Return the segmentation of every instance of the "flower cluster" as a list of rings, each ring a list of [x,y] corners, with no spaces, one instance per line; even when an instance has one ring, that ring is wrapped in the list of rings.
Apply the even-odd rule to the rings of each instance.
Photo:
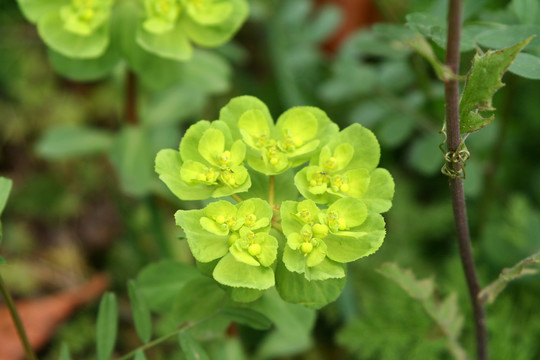
[[[112,24],[115,18],[119,21],[138,21],[136,33],[123,34],[136,37],[136,43],[147,51],[158,56],[181,61],[190,59],[193,53],[193,44],[209,47],[217,46],[229,40],[247,18],[248,10],[247,0],[138,0],[132,3],[135,11],[114,16],[113,12],[123,13],[126,5],[114,6],[114,0],[57,0],[53,1],[35,0],[18,0],[19,6],[28,20],[38,25],[39,34],[48,46],[59,53],[69,58],[91,59],[101,57],[109,46],[112,38],[121,36],[124,24]],[[124,39],[118,39],[122,42],[130,42]]]
[[[201,210],[179,210],[176,215],[177,224],[184,230],[193,255],[199,263],[212,263],[214,280],[229,288],[261,292],[275,285],[284,299],[291,287],[298,289],[319,282],[330,282],[345,278],[346,264],[373,253],[382,245],[385,234],[385,224],[381,213],[390,209],[395,185],[388,171],[377,167],[380,156],[379,144],[372,132],[357,124],[340,131],[322,110],[311,107],[295,107],[283,113],[275,124],[265,104],[253,97],[243,96],[232,99],[221,111],[219,120],[198,122],[189,128],[181,142],[179,151],[161,150],[156,159],[156,171],[171,191],[183,200],[200,200],[232,196],[236,202],[221,200],[211,203]],[[295,185],[293,192],[285,185],[287,181]],[[309,165],[301,169],[295,169],[309,160]],[[250,294],[244,301],[250,301],[255,298]],[[309,303],[308,299],[300,299],[301,303]],[[302,296],[310,296],[307,289]]]

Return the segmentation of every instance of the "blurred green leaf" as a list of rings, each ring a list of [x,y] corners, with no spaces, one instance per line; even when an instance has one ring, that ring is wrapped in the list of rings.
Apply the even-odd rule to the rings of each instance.
[[[527,48],[529,50],[536,49],[540,49],[540,36],[531,39],[531,35],[540,34],[540,25],[510,25],[484,32],[477,36],[477,41],[480,45],[491,48],[498,49],[509,47],[517,43],[521,43],[527,39],[531,40]]]
[[[7,264],[7,262],[1,255],[0,257],[0,265],[5,264]],[[1,222],[0,224],[0,232],[1,230]]]
[[[64,343],[63,343],[61,347],[60,353],[59,360],[71,360],[71,358],[68,345]]]
[[[160,312],[169,310],[175,305],[175,301],[183,289],[189,281],[197,277],[201,276],[197,269],[189,265],[170,260],[165,260],[157,263],[151,264],[143,269],[137,277],[137,284],[138,290],[147,305],[151,310]]]
[[[99,306],[96,330],[96,338],[97,360],[109,360],[113,352],[116,340],[118,323],[118,311],[116,298],[113,293],[107,292],[103,296]]]
[[[511,8],[518,18],[522,24],[529,25],[536,24],[540,24],[540,3],[536,0],[513,0],[510,5]]]
[[[433,278],[418,280],[410,269],[403,270],[396,263],[385,263],[376,271],[395,282],[413,298],[420,301],[422,305],[430,317],[434,320],[444,333],[447,339],[447,346],[449,350],[456,359],[461,360],[467,359],[466,353],[459,343],[458,340],[463,324],[463,316],[459,313],[456,294],[452,293],[440,303],[435,298],[434,290],[435,286]]]
[[[227,337],[224,341],[224,345],[219,347],[216,356],[216,360],[246,360],[246,356],[243,350],[242,344],[238,337]]]
[[[430,133],[420,137],[413,142],[410,148],[408,162],[410,166],[424,175],[432,175],[438,173],[442,167],[444,158],[442,152],[439,151],[439,146],[443,139],[442,135],[437,133]]]
[[[492,98],[495,92],[504,85],[501,81],[503,75],[519,52],[531,41],[532,37],[521,42],[510,47],[493,52],[489,51],[482,55],[475,54],[472,67],[467,75],[467,79],[460,103],[460,116],[461,120],[460,129],[461,133],[470,133],[478,130],[486,126],[493,121],[494,115],[487,117],[482,116],[482,112],[492,112],[496,109],[492,106]]]
[[[180,84],[169,89],[152,94],[147,107],[144,111],[143,118],[144,122],[152,126],[169,125],[177,124],[189,117],[197,115],[202,111],[205,101],[205,97],[202,92],[196,91],[190,86]],[[160,148],[164,148],[163,144]],[[178,148],[177,143],[175,148]],[[178,138],[178,144],[180,139]]]
[[[115,139],[110,150],[110,159],[114,166],[117,172],[121,187],[126,193],[136,196],[141,196],[146,194],[151,188],[152,181],[155,177],[153,169],[153,165],[154,155],[149,144],[148,135],[144,128],[140,127],[126,126]]]
[[[62,76],[75,81],[92,81],[100,79],[109,75],[120,62],[120,58],[116,48],[110,45],[105,53],[98,57],[89,59],[79,59],[65,56],[51,49],[48,52],[48,58],[55,71],[59,73]]]
[[[185,355],[187,360],[208,360],[210,359],[207,354],[202,347],[192,336],[185,332],[179,334],[179,339],[180,345]]]
[[[257,358],[271,359],[287,355],[291,355],[306,350],[312,345],[311,332],[315,323],[316,313],[312,310],[299,305],[292,304],[284,301],[280,298],[275,290],[271,289],[255,302],[249,304],[249,307],[263,314],[267,317],[274,323],[276,330],[270,333],[264,340],[257,351]]]
[[[4,209],[8,199],[12,186],[12,180],[0,176],[0,215],[1,215]]]
[[[36,151],[38,155],[48,159],[52,159],[56,160],[98,153],[107,151],[112,144],[113,136],[108,132],[84,126],[66,125],[58,125],[60,126],[51,127],[46,131],[36,145]]]
[[[151,315],[146,304],[144,300],[140,295],[137,287],[135,281],[131,280],[128,283],[128,293],[130,300],[135,327],[136,331],[143,343],[149,342],[152,332],[152,328]]]
[[[224,316],[228,318],[237,323],[245,325],[258,330],[265,330],[269,329],[272,324],[272,321],[262,314],[256,311],[252,310],[248,308],[232,307],[226,307],[220,310],[220,315]]]
[[[540,57],[532,55],[525,53],[519,53],[516,57],[513,64],[509,67],[508,71],[525,78],[531,79],[538,80],[540,79]]]
[[[135,353],[134,360],[146,360],[146,357],[143,351],[141,350],[140,350]]]
[[[69,31],[64,28],[64,22],[58,10],[54,12],[49,12],[40,17],[38,24],[38,31],[40,36],[48,46],[65,56],[75,58],[96,58],[102,55],[109,44],[109,35],[108,26],[105,24],[94,30],[92,34],[85,36],[79,35]]]

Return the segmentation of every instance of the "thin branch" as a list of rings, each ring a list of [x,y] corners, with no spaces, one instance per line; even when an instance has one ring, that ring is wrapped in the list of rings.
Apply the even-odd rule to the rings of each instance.
[[[273,210],[274,208],[275,188],[275,176],[271,175],[269,178],[269,203],[272,208]]]
[[[240,196],[236,194],[234,194],[230,195],[230,196],[239,203],[243,201],[243,200]]]
[[[450,186],[454,216],[460,254],[467,282],[475,319],[477,352],[477,359],[482,360],[487,359],[487,334],[485,323],[484,311],[478,295],[480,290],[472,254],[465,199],[462,180],[458,177],[450,177]],[[461,141],[459,110],[459,82],[455,79],[445,81],[446,121],[448,140],[448,151],[453,152],[457,151]],[[449,0],[449,7],[446,64],[457,76],[459,72],[460,51],[459,51],[462,17],[462,0]]]
[[[5,300],[6,305],[10,313],[12,319],[15,326],[25,352],[27,360],[35,360],[37,359],[30,344],[21,319],[16,307],[10,294],[7,288],[1,275],[0,276],[0,291]]]

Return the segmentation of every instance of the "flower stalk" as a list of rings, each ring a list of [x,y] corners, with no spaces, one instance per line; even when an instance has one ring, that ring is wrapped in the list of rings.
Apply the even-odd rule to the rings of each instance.
[[[472,252],[463,185],[462,179],[458,177],[451,177],[449,182],[456,229],[460,254],[472,304],[475,321],[476,332],[477,358],[481,360],[487,359],[487,331],[486,331],[484,310],[479,298],[480,289],[476,273]],[[459,84],[457,79],[449,79],[445,83],[446,122],[448,145],[448,152],[456,152],[460,145],[461,139],[459,109]],[[462,0],[450,0],[449,5],[447,49],[446,58],[446,64],[455,74],[459,74],[460,41],[462,18]]]

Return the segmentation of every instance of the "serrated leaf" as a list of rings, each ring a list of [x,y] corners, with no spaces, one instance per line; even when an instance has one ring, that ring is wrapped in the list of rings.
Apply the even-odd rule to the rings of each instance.
[[[526,275],[536,274],[539,270],[531,268],[532,266],[540,264],[540,251],[535,254],[526,258],[510,268],[505,268],[496,280],[481,290],[479,297],[482,302],[492,303],[495,299],[504,289],[509,282]]]
[[[61,347],[60,353],[59,360],[71,360],[71,358],[68,345],[64,343],[63,343]]]
[[[464,360],[467,358],[465,350],[461,346],[458,341],[463,322],[463,316],[458,312],[457,298],[454,292],[440,303],[436,300],[434,295],[435,285],[432,278],[418,280],[410,269],[401,269],[396,263],[385,263],[376,271],[395,282],[413,298],[420,301],[420,302],[428,314],[437,324],[445,335],[446,339],[447,347],[454,357],[459,360]]]
[[[461,133],[470,133],[478,130],[486,126],[494,120],[494,114],[486,117],[481,112],[487,112],[492,113],[495,109],[492,105],[492,98],[495,92],[504,85],[501,80],[504,73],[512,63],[519,52],[531,41],[533,37],[527,39],[508,48],[495,51],[489,51],[482,55],[476,54],[474,58],[472,67],[467,76],[467,79],[460,103],[460,116],[461,120],[460,129]]]
[[[110,133],[102,130],[94,129],[90,127],[69,125],[61,125],[49,128],[41,138],[37,144],[36,149],[37,154],[47,159],[52,159],[56,160],[79,156],[88,155],[103,152],[109,149],[112,143],[113,137]]]
[[[228,318],[237,323],[241,324],[246,325],[254,329],[261,330],[265,330],[269,329],[273,322],[264,315],[259,312],[252,310],[248,308],[232,307],[225,307],[220,311],[220,315],[224,316]]]
[[[187,360],[209,360],[210,358],[200,344],[189,334],[184,332],[185,333],[180,333],[179,338],[180,345],[185,355]]]
[[[118,318],[118,311],[116,298],[114,294],[110,292],[103,295],[99,308],[96,329],[96,338],[97,360],[109,360],[114,349],[117,334]]]
[[[142,341],[145,343],[149,341],[151,337],[152,329],[151,316],[145,301],[143,297],[139,293],[135,281],[131,280],[128,283],[128,293],[130,300],[133,316],[136,331]]]

